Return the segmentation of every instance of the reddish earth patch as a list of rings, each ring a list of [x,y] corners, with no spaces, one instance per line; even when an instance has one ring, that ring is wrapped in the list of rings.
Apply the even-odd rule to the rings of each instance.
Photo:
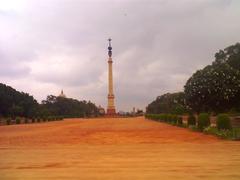
[[[240,179],[240,143],[222,140],[212,136],[190,131],[190,130],[148,120],[142,118],[119,118],[85,119],[70,119],[58,122],[53,122],[37,124],[20,125],[4,126],[0,127],[0,179],[201,179]]]

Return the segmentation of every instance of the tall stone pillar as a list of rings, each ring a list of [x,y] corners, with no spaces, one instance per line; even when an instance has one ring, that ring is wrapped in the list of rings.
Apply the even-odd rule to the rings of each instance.
[[[113,64],[112,58],[112,54],[111,39],[109,39],[108,54],[109,58],[108,56],[108,100],[107,115],[115,115],[116,113],[114,102],[113,84],[113,82],[112,64]]]

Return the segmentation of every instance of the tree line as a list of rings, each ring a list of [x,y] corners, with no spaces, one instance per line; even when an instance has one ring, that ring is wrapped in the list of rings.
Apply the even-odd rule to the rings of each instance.
[[[54,96],[52,95],[47,96],[46,100],[44,100],[39,104],[33,97],[26,93],[17,91],[11,87],[4,84],[0,83],[0,116],[7,117],[12,117],[14,118],[18,116],[23,117],[31,118],[38,117],[42,118],[50,116],[73,117],[83,117],[98,116],[99,112],[97,106],[93,103],[89,101],[81,101],[74,99]]]
[[[207,112],[216,114],[225,112],[240,113],[240,44],[237,43],[228,47],[223,50],[221,50],[215,54],[215,59],[212,64],[207,66],[200,70],[197,70],[187,81],[184,87],[184,92],[174,93],[170,94],[170,93],[165,94],[159,97],[148,105],[146,109],[147,113],[174,113],[175,110],[177,114],[178,113],[190,112],[194,113]]]

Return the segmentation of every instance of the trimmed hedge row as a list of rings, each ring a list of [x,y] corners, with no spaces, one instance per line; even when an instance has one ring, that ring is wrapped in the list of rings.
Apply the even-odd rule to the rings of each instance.
[[[183,121],[181,116],[179,116],[171,114],[146,114],[145,116],[146,118],[154,120],[159,121],[165,122],[178,125],[183,125]]]
[[[208,127],[212,124],[210,122],[210,118],[209,114],[205,113],[201,113],[198,117],[198,124],[197,122],[198,128],[199,130],[203,131],[205,127],[206,128]]]
[[[228,129],[228,130],[232,129],[232,127],[230,119],[228,116],[229,115],[223,114],[219,114],[217,118],[217,124],[216,122],[217,126],[217,127],[220,131],[220,129]]]
[[[231,121],[228,115],[224,114],[220,114],[217,116],[216,127],[211,127],[210,117],[209,114],[205,113],[200,113],[197,119],[193,114],[188,115],[187,124],[190,129],[200,131],[209,134],[213,134],[223,138],[232,139],[237,140],[235,139],[240,139],[240,128],[232,128]],[[182,117],[180,116],[169,114],[146,114],[145,116],[146,118],[158,121],[165,122],[178,125],[183,126],[183,124]]]
[[[196,117],[192,114],[191,113],[188,117],[187,122],[188,126],[195,126],[196,124]]]
[[[36,122],[40,123],[41,122],[58,121],[62,120],[65,118],[62,116],[51,116],[47,117],[43,117],[41,119],[41,117],[25,118],[24,117],[23,123],[22,122],[20,117],[16,117],[15,119],[13,118],[8,117],[6,120],[6,125],[20,124],[36,123]]]
[[[205,113],[200,113],[202,114],[199,114],[197,121],[196,118],[193,114],[188,115],[187,124],[189,126],[196,126],[197,124],[197,128],[202,131],[211,125],[210,121],[210,117],[209,114]],[[149,119],[160,121],[167,122],[175,124],[183,124],[182,117],[180,116],[175,115],[171,114],[146,114],[145,117]],[[225,130],[229,129],[230,130],[232,128],[230,118],[225,114],[220,114],[217,116],[217,120],[216,124],[218,129]]]

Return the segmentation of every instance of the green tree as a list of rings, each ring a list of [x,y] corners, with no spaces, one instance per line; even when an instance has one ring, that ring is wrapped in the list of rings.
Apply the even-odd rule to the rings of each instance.
[[[235,43],[237,44],[228,47],[223,50],[219,50],[219,52],[215,54],[215,62],[214,60],[213,64],[217,64],[226,63],[228,64],[233,68],[237,70],[240,70],[240,43]]]
[[[0,83],[0,115],[7,116],[14,115],[27,116],[25,117],[32,116],[36,113],[36,109],[38,105],[37,101],[31,96],[29,94],[17,91],[11,87]]]
[[[193,74],[193,75],[187,82],[184,88],[186,96],[186,102],[194,111],[199,112],[223,112],[229,110],[233,107],[239,106],[240,90],[240,73],[236,70],[226,63],[219,63],[221,64],[216,64],[205,67],[203,70],[200,70]]]
[[[52,95],[48,95],[46,100],[42,101],[41,108],[40,112],[45,115],[59,116],[70,117],[84,117],[97,116],[99,115],[99,111],[97,107],[91,102],[83,101],[79,101],[75,99],[61,97],[57,97]]]
[[[201,70],[199,70],[190,77],[185,86],[184,91],[186,95],[186,102],[194,111],[199,112],[216,112],[216,113],[228,111],[232,109],[240,109],[240,100],[239,102],[240,94],[240,44],[238,43],[228,47],[223,50],[221,50],[215,54],[215,61],[210,65]]]
[[[185,99],[185,94],[182,92],[177,92],[179,93],[174,93],[170,94],[170,93],[165,94],[158,97],[152,102],[147,106],[146,111],[147,113],[156,114],[165,113],[182,114],[186,112]]]

